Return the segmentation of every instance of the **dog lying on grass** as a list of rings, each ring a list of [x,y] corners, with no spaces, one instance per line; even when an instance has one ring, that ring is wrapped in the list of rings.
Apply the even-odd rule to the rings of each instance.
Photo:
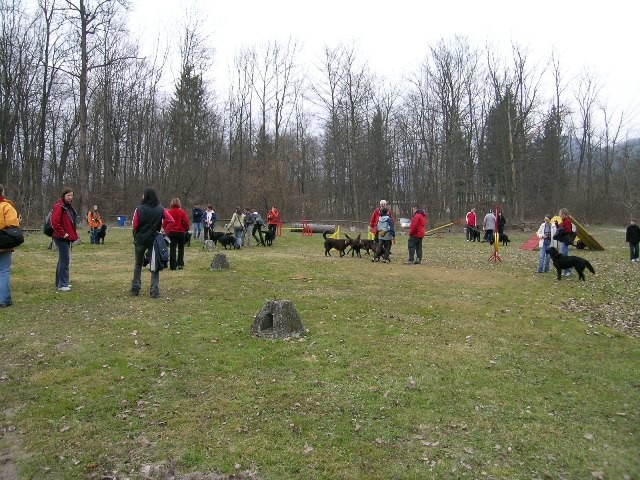
[[[325,256],[331,256],[330,251],[331,249],[335,249],[339,251],[341,257],[345,256],[345,252],[347,248],[352,245],[354,240],[347,235],[345,235],[346,239],[341,239],[327,238],[328,230],[323,232],[324,244],[325,252]]]
[[[557,279],[561,281],[562,271],[564,269],[574,268],[578,273],[579,279],[585,281],[585,277],[583,272],[586,267],[592,274],[595,274],[595,270],[588,260],[575,256],[567,256],[562,254],[554,247],[547,248],[547,251],[551,257],[553,264],[557,271]]]

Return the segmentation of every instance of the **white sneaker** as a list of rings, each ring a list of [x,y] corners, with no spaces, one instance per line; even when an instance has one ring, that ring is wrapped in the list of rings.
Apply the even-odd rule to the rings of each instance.
[[[71,291],[71,289],[68,285],[67,287],[61,287],[56,290],[66,292]]]

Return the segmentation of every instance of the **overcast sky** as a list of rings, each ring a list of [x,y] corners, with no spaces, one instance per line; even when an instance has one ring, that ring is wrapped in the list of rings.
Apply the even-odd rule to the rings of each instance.
[[[302,58],[312,62],[321,55],[324,45],[334,47],[340,43],[357,45],[360,60],[366,60],[373,71],[395,82],[404,74],[416,71],[431,46],[443,38],[447,40],[456,35],[465,36],[472,47],[482,48],[487,44],[507,54],[513,42],[528,50],[531,61],[544,67],[553,49],[557,54],[567,82],[588,70],[602,87],[602,98],[611,110],[618,112],[625,111],[630,120],[629,128],[640,134],[640,66],[637,49],[640,26],[640,3],[635,0],[611,0],[604,2],[589,0],[539,0],[532,2],[517,0],[398,0],[392,1],[364,0],[131,0],[131,27],[134,34],[139,34],[147,46],[158,36],[162,39],[174,38],[187,11],[198,11],[217,53],[214,58],[216,69],[225,73],[234,55],[241,47],[260,46],[274,40],[286,42],[290,37],[302,45]]]

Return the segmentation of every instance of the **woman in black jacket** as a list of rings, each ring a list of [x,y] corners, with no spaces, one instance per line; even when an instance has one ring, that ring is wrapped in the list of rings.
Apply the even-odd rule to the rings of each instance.
[[[151,253],[156,235],[160,232],[163,221],[169,230],[174,223],[174,219],[164,207],[160,205],[156,192],[151,188],[145,188],[141,205],[137,207],[134,213],[132,223],[134,242],[134,251],[135,259],[134,272],[131,289],[131,295],[138,296],[141,288],[141,275],[145,254],[148,250],[151,259]],[[152,268],[151,275],[150,296],[153,298],[160,298],[159,283],[159,270]]]

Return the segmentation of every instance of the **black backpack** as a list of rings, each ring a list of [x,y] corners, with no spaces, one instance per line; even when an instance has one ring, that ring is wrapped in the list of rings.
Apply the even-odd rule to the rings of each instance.
[[[51,220],[52,210],[46,215],[43,227],[43,233],[51,238],[54,232],[53,228],[51,224]]]
[[[10,227],[0,231],[0,249],[8,249],[15,248],[21,245],[24,241],[24,237],[21,228],[17,227]]]

